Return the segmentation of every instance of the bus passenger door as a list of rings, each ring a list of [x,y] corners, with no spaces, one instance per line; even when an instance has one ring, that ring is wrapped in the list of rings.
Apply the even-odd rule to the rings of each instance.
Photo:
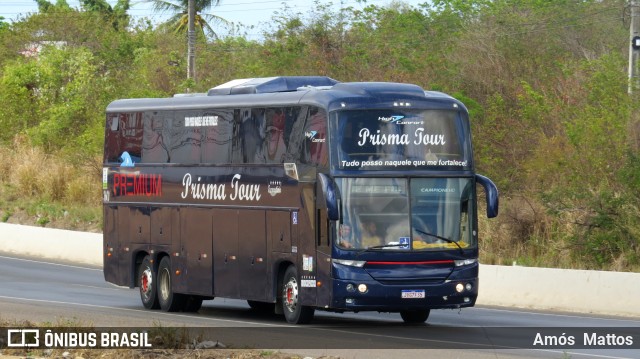
[[[239,292],[240,298],[259,301],[268,301],[267,284],[267,270],[268,266],[266,236],[266,226],[265,211],[261,210],[240,210],[239,215],[238,240]]]
[[[332,289],[331,272],[332,267],[331,262],[331,246],[329,232],[329,223],[326,209],[318,209],[316,217],[316,229],[317,263],[317,274],[316,281],[321,284],[318,284],[316,293],[317,297],[316,306],[320,307],[331,306]]]
[[[186,208],[181,211],[181,226],[183,230],[182,243],[187,256],[186,261],[187,273],[187,293],[194,294],[209,296],[213,294],[213,277],[212,232],[212,215],[211,210],[199,208]]]

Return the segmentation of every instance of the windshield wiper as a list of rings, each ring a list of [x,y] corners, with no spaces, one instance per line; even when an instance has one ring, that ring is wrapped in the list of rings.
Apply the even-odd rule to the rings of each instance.
[[[464,250],[463,249],[458,242],[452,240],[448,238],[434,234],[419,230],[415,228],[413,229],[421,234],[433,237],[446,242],[454,244],[457,246],[461,253],[462,254],[464,254]]]
[[[403,243],[391,243],[389,244],[379,245],[366,248],[360,251],[356,254],[356,257],[365,252],[372,250],[382,249],[390,247],[408,247],[408,243],[401,244]]]

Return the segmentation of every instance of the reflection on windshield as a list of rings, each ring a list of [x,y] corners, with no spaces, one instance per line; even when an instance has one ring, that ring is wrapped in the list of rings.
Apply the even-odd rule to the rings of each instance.
[[[343,178],[337,180],[342,196],[342,219],[338,229],[338,245],[345,249],[408,250],[440,250],[449,249],[462,250],[476,245],[475,238],[471,232],[471,217],[474,192],[471,179],[465,178],[430,178],[408,179],[377,178]]]

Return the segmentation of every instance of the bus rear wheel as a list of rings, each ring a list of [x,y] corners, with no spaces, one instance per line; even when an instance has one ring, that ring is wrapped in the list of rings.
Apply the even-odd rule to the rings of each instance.
[[[144,257],[137,271],[137,285],[139,289],[141,300],[145,308],[150,309],[156,309],[160,308],[156,290],[157,282],[157,276],[151,261],[151,257],[148,255]]]
[[[163,311],[172,312],[183,310],[186,299],[184,295],[178,294],[173,292],[171,276],[171,262],[169,257],[163,257],[158,268],[158,299],[160,307]]]
[[[428,318],[430,313],[430,309],[421,309],[419,310],[411,310],[401,311],[400,314],[405,323],[410,324],[415,324],[424,323]]]
[[[307,324],[312,320],[314,313],[314,307],[304,306],[299,303],[299,279],[296,268],[292,265],[286,269],[282,282],[281,294],[282,296],[282,307],[286,321],[292,324]]]

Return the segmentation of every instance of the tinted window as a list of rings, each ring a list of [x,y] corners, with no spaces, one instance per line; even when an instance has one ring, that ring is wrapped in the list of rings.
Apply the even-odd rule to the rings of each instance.
[[[111,114],[107,116],[107,123],[105,145],[106,149],[105,154],[105,162],[116,163],[121,163],[123,153],[126,152],[130,155],[133,162],[138,164],[141,160],[142,150],[143,124],[143,118],[142,113],[123,113],[119,114]]]
[[[165,163],[169,161],[170,131],[167,131],[171,126],[165,126],[165,123],[171,123],[166,119],[173,113],[161,112],[154,111],[156,112],[146,112],[144,116],[144,132],[142,154],[142,163]]]

